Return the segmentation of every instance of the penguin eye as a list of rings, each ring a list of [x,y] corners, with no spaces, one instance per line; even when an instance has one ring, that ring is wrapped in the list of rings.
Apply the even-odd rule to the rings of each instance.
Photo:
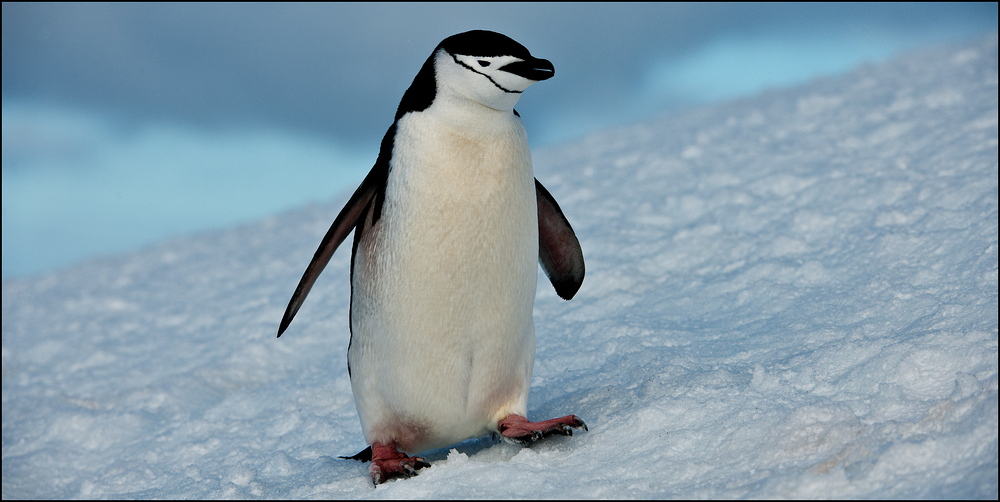
[[[489,61],[483,60],[479,60],[478,63],[481,67],[487,67],[491,64]]]

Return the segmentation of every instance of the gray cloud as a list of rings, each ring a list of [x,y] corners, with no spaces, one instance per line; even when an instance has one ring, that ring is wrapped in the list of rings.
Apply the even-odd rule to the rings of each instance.
[[[470,29],[491,29],[505,33],[556,64],[558,85],[538,85],[520,103],[529,125],[540,116],[591,109],[600,114],[627,105],[650,61],[681,57],[720,37],[750,37],[763,33],[810,32],[820,26],[860,30],[915,30],[951,22],[996,27],[996,5],[912,4],[869,5],[757,4],[380,4],[3,4],[3,98],[36,100],[109,111],[123,118],[138,120],[162,119],[205,124],[267,124],[319,132],[350,141],[377,142],[391,118],[399,98],[432,48],[445,36]]]

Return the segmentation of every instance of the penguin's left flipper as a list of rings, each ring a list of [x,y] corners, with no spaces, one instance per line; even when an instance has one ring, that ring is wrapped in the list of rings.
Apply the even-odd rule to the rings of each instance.
[[[581,287],[585,273],[584,259],[580,244],[571,226],[553,197],[535,178],[539,237],[539,262],[559,296],[566,300],[571,299]]]
[[[502,438],[506,441],[519,444],[531,442],[553,435],[564,435],[571,436],[573,428],[587,430],[587,426],[579,417],[572,415],[540,422],[531,422],[521,415],[512,414],[498,422],[498,429]]]
[[[384,191],[388,173],[388,163],[386,149],[387,139],[383,139],[382,151],[375,165],[338,215],[323,239],[301,279],[289,302],[278,329],[278,338],[285,331],[304,301],[314,283],[327,264],[338,247],[365,216],[373,200],[377,211],[381,209],[379,203],[384,196]],[[389,129],[386,135],[390,144],[395,125]]]

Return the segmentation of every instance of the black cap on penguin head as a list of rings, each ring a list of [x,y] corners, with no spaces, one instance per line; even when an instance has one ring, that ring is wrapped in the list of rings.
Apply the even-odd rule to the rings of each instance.
[[[522,60],[509,63],[499,69],[535,81],[545,80],[554,76],[554,66],[547,60],[533,57],[524,46],[507,36],[496,32],[485,30],[472,30],[450,36],[441,41],[424,63],[400,101],[394,120],[398,121],[405,113],[421,111],[430,106],[436,94],[434,63],[435,55],[441,48],[453,55],[462,55],[480,57],[512,56]]]
[[[472,30],[462,33],[453,35],[445,39],[439,44],[438,49],[442,48],[451,54],[484,57],[513,56],[523,60],[505,65],[502,70],[536,81],[545,80],[554,76],[554,66],[547,60],[533,57],[523,45],[503,34],[486,30]]]

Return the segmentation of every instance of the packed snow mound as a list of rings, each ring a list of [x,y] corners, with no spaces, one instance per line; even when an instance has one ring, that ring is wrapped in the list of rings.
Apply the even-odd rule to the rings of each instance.
[[[776,498],[997,498],[998,452],[998,108],[997,37],[964,46],[920,52],[837,77],[590,136],[581,142],[535,152],[536,175],[556,197],[581,239],[588,274],[575,300],[562,302],[541,277],[535,313],[538,346],[528,415],[534,420],[577,413],[591,429],[524,448],[475,439],[426,455],[433,465],[415,478],[372,487],[365,463],[335,458],[364,448],[347,375],[349,246],[338,251],[284,337],[274,338],[283,309],[319,241],[345,200],[311,206],[248,226],[176,240],[134,254],[91,262],[50,275],[3,283],[2,498],[417,498],[481,497],[502,498]]]

